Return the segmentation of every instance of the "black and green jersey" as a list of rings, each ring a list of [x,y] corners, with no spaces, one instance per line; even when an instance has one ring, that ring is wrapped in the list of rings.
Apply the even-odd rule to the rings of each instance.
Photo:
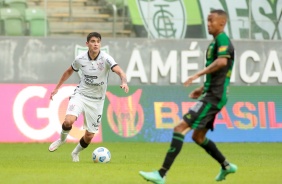
[[[213,99],[212,100],[218,108],[222,108],[226,103],[227,101],[227,97],[226,95],[230,80],[233,65],[234,59],[234,48],[228,36],[223,32],[222,32],[211,42],[207,50],[206,57],[206,67],[208,66],[218,58],[223,57],[228,59],[228,64],[224,67],[217,71],[206,75],[206,80],[204,84],[204,89],[205,97],[209,98]]]

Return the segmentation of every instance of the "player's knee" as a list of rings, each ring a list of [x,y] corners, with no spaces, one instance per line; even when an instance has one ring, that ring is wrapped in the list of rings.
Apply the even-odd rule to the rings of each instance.
[[[193,134],[192,136],[192,140],[196,143],[200,145],[204,140],[202,137],[196,136],[198,135]]]
[[[66,131],[70,131],[72,128],[72,126],[66,126],[64,122],[62,125],[62,130]]]
[[[91,141],[94,136],[94,134],[88,134],[84,137],[86,137],[86,140]]]
[[[87,142],[89,144],[94,136],[94,133],[91,133],[86,131],[85,135],[84,136],[85,142]]]
[[[173,131],[177,133],[181,133],[181,128],[177,126],[175,127],[174,127]]]
[[[184,130],[188,128],[188,124],[183,121],[181,123],[175,126],[173,130],[174,130],[174,132],[178,133],[182,133]]]
[[[73,121],[69,119],[65,119],[64,124],[63,122],[63,126],[67,128],[71,128],[73,123],[75,123]]]

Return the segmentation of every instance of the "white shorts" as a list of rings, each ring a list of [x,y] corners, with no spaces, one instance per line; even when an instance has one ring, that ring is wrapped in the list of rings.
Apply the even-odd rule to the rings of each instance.
[[[84,123],[83,128],[89,132],[93,133],[97,133],[98,132],[102,117],[104,102],[104,100],[95,100],[76,93],[75,95],[71,96],[66,113],[68,115],[73,115],[77,117],[83,112],[84,112],[84,116],[85,120]]]

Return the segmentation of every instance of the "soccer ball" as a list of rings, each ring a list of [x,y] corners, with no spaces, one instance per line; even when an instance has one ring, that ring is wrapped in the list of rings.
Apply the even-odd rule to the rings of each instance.
[[[103,147],[99,147],[95,149],[92,154],[92,158],[95,164],[96,163],[108,163],[111,159],[111,154],[109,150],[107,148]]]

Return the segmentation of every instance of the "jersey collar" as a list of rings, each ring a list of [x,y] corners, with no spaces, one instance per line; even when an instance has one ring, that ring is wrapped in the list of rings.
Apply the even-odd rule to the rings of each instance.
[[[219,35],[224,34],[224,32],[220,32],[214,39],[216,39]]]
[[[99,57],[100,53],[100,50],[98,54],[93,60],[95,60]],[[92,60],[89,54],[89,52],[88,50],[87,54],[90,61]]]

